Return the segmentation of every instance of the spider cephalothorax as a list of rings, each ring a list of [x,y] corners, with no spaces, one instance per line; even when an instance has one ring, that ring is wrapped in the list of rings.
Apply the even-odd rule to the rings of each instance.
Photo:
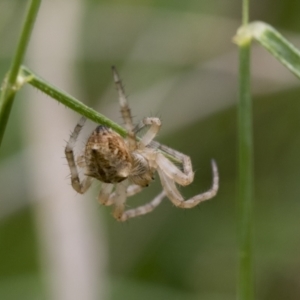
[[[73,149],[78,136],[87,118],[82,117],[76,126],[65,148],[65,153],[71,173],[71,179],[72,187],[78,192],[82,194],[90,187],[93,178],[97,179],[103,183],[98,198],[103,205],[115,205],[114,216],[118,221],[124,221],[130,218],[148,213],[161,203],[162,199],[166,196],[178,207],[185,208],[191,208],[215,196],[218,190],[219,178],[216,164],[212,159],[213,181],[211,189],[206,192],[185,200],[176,188],[176,183],[182,186],[188,185],[195,179],[190,158],[186,155],[153,141],[161,125],[160,119],[151,117],[145,118],[137,127],[133,126],[131,114],[120,79],[115,68],[113,67],[114,80],[119,94],[119,100],[121,108],[121,112],[127,131],[127,137],[124,138],[110,128],[102,125],[98,126],[92,133],[88,139],[83,154],[77,158],[77,165],[75,161]],[[157,170],[162,185],[163,191],[150,202],[135,209],[125,210],[125,202],[127,198],[139,192],[153,180]],[[149,127],[145,135],[138,139],[135,134],[145,127]],[[77,166],[84,168],[85,179],[81,181],[78,173]],[[183,166],[181,171],[165,154],[171,156]]]

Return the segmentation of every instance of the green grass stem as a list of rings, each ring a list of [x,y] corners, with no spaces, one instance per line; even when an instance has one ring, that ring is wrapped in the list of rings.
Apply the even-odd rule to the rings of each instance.
[[[99,124],[105,125],[111,128],[122,136],[126,136],[126,130],[122,127],[116,123],[106,117],[93,109],[87,106],[75,98],[70,95],[47,82],[25,66],[22,66],[21,71],[22,76],[24,79],[24,81],[40,90],[51,97],[73,110],[93,121]]]
[[[239,260],[238,295],[238,300],[249,300],[253,299],[253,275],[252,264],[253,260],[252,245],[253,236],[252,229],[253,226],[252,221],[253,183],[253,161],[252,116],[252,105],[250,93],[250,43],[240,47],[239,53],[240,65],[240,82],[238,114],[239,166],[238,195],[238,226],[239,248]]]
[[[250,54],[251,40],[246,39],[243,43],[239,44],[239,92],[238,115],[238,192],[238,237],[239,245],[238,268],[237,295],[237,300],[254,300],[253,262],[253,223],[252,219],[253,185],[253,147],[252,116],[252,104],[250,86]],[[242,22],[244,26],[248,24],[249,16],[249,0],[244,0],[242,10],[243,15]]]
[[[2,141],[11,110],[17,90],[20,88],[18,81],[18,76],[20,67],[23,61],[30,37],[39,8],[41,0],[32,0],[28,5],[25,19],[22,28],[19,40],[17,45],[15,54],[13,56],[12,62],[9,70],[2,84],[1,90],[0,101],[0,147],[2,142]]]
[[[19,77],[22,84],[28,83],[29,84],[43,92],[59,102],[63,104],[79,114],[82,115],[98,124],[106,125],[124,137],[127,135],[127,131],[122,127],[113,121],[91,108],[87,106],[72,96],[65,92],[52,85],[37,75],[27,67],[21,66]],[[162,150],[158,150],[171,160],[177,163],[180,163],[180,161],[171,155],[167,153]]]

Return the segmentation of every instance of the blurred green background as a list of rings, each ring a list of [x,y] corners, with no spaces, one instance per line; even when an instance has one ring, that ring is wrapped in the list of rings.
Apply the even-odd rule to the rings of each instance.
[[[237,261],[236,218],[236,179],[237,161],[236,120],[238,52],[231,40],[240,24],[241,1],[193,1],[156,1],[152,0],[92,1],[43,1],[28,52],[26,64],[46,79],[117,122],[121,122],[116,93],[112,81],[110,66],[116,65],[124,83],[136,122],[146,116],[159,116],[164,124],[157,140],[191,156],[196,174],[195,181],[188,187],[181,189],[186,198],[208,189],[211,181],[210,158],[216,158],[220,172],[220,189],[216,198],[191,210],[180,210],[166,200],[151,214],[119,224],[112,217],[110,208],[100,207],[95,200],[100,185],[95,183],[93,189],[84,200],[71,190],[63,150],[67,138],[79,116],[28,86],[17,95],[0,154],[0,299],[199,299],[204,300],[235,299]],[[299,82],[273,58],[256,44],[252,52],[252,83],[254,111],[255,174],[255,276],[257,300],[300,300],[300,184],[300,119]],[[269,22],[300,49],[300,36],[299,3],[291,0],[281,1],[251,1],[251,19]],[[2,79],[7,70],[15,47],[25,9],[25,1],[2,0],[0,4],[0,74]],[[154,184],[128,202],[130,207],[149,201],[161,189],[157,178]],[[98,291],[86,296],[81,296],[79,292],[94,289]],[[82,210],[75,205],[90,205]],[[56,220],[56,208],[61,213]]]

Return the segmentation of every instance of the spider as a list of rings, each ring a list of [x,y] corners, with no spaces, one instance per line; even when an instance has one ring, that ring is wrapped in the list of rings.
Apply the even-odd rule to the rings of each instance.
[[[182,208],[191,208],[215,196],[219,186],[219,177],[216,162],[212,160],[213,183],[210,189],[189,199],[185,200],[178,190],[176,184],[186,186],[193,182],[194,176],[190,157],[153,140],[161,127],[161,119],[154,117],[146,117],[138,125],[134,127],[130,110],[120,78],[115,67],[112,67],[114,81],[119,95],[119,103],[127,134],[124,138],[107,126],[99,125],[92,133],[87,140],[83,154],[75,158],[73,149],[86,119],[85,117],[81,117],[70,137],[65,148],[65,152],[71,175],[71,183],[74,190],[81,194],[85,193],[91,185],[93,179],[97,179],[103,183],[98,198],[100,203],[107,206],[114,205],[113,215],[116,220],[121,221],[149,213],[155,209],[162,201],[164,197],[168,197],[175,206]],[[126,199],[140,192],[153,181],[155,172],[158,173],[163,189],[153,200],[146,204],[133,209],[125,210]],[[84,168],[85,179],[80,180],[77,167]],[[137,138],[137,133],[146,127],[147,131],[141,138]],[[182,168],[177,167],[168,157],[170,156],[180,163]]]

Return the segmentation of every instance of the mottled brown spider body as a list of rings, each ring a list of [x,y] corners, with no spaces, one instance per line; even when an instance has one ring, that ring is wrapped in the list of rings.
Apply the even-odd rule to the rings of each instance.
[[[143,187],[148,186],[154,177],[154,171],[149,165],[148,161],[144,155],[145,154],[138,150],[130,152],[129,147],[124,139],[117,133],[105,126],[100,125],[91,134],[87,141],[85,149],[85,154],[79,158],[81,165],[85,167],[85,175],[95,178],[105,183],[110,183],[112,184],[119,183],[128,178],[131,182],[139,185]]]
[[[118,183],[126,179],[130,174],[132,167],[132,158],[125,141],[120,135],[109,128],[105,126],[99,125],[93,132],[86,143],[84,159],[85,159],[85,175],[95,178],[106,183]]]
[[[114,80],[119,94],[121,112],[128,135],[124,138],[110,128],[101,125],[94,130],[87,141],[83,155],[79,156],[76,161],[74,155],[74,147],[79,134],[87,118],[82,117],[75,127],[65,148],[65,153],[70,170],[72,187],[79,193],[83,194],[90,187],[93,178],[102,182],[101,188],[98,198],[99,202],[104,205],[114,205],[113,216],[119,221],[125,221],[131,218],[149,213],[160,204],[166,195],[174,205],[181,208],[191,208],[206,200],[210,199],[216,195],[219,187],[219,177],[216,162],[212,160],[213,181],[211,187],[208,191],[194,196],[187,200],[181,195],[176,185],[186,186],[193,182],[194,174],[190,157],[180,152],[155,142],[154,139],[161,127],[161,122],[159,118],[151,117],[144,118],[138,126],[134,127],[131,114],[121,81],[115,68],[113,67]],[[164,190],[150,202],[133,209],[127,210],[125,206],[127,198],[138,193],[153,180],[156,171]],[[77,167],[84,168],[85,178],[81,181]],[[143,128],[147,129],[145,134],[140,138],[135,137]],[[180,163],[181,167],[173,163],[167,156],[171,156]]]

